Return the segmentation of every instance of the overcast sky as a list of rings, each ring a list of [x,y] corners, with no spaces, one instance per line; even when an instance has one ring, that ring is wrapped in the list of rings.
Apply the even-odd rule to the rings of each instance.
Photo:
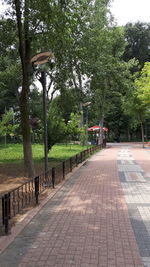
[[[118,25],[124,25],[128,22],[135,22],[139,21],[146,22],[150,22],[150,0],[112,0],[111,11],[118,23]],[[1,0],[0,1],[0,14],[3,10],[4,11],[5,6],[2,5]]]
[[[135,22],[139,21],[146,22],[150,22],[150,0],[113,0],[111,11],[118,23],[118,25],[124,25],[128,22]]]

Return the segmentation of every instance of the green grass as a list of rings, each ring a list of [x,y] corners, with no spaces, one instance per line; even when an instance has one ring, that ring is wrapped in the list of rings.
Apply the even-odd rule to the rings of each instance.
[[[71,145],[69,144],[67,145],[59,144],[54,146],[53,147],[49,153],[48,155],[49,159],[49,161],[53,162],[59,162],[71,157],[76,154],[87,148],[84,146],[79,145],[75,144]],[[19,163],[23,161],[23,149],[22,144],[7,144],[6,147],[4,145],[0,145],[0,164],[17,163]],[[35,162],[42,162],[44,157],[44,149],[43,145],[39,144],[34,144],[33,146],[32,144],[33,152],[33,157]]]

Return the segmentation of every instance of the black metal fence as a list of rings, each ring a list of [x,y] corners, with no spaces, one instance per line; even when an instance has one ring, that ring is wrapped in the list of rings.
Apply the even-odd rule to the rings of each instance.
[[[61,182],[69,172],[71,172],[74,167],[78,166],[78,164],[83,162],[87,157],[92,154],[99,149],[102,148],[102,145],[96,145],[98,146],[91,147],[68,159],[64,161],[55,167],[49,169],[47,173],[44,173],[32,179],[18,187],[12,190],[0,197],[0,218],[2,218],[0,225],[2,229],[1,234],[9,234],[11,229],[11,219],[21,212],[25,208],[29,206],[34,205],[39,203],[39,195],[47,188],[51,187],[55,188],[55,185]]]

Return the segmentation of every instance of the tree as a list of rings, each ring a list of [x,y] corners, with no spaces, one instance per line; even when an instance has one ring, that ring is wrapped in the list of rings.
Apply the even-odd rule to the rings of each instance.
[[[62,119],[61,115],[57,109],[58,108],[54,105],[56,104],[52,104],[49,110],[48,115],[48,149],[49,151],[52,147],[54,145],[59,142],[61,142],[65,140],[66,136],[66,125],[63,118]]]
[[[79,113],[71,113],[70,115],[70,119],[67,124],[67,136],[69,136],[69,139],[72,140],[76,140],[82,132],[82,128],[84,127],[80,127],[80,120],[81,114]]]
[[[144,117],[147,116],[145,110],[146,106],[144,107],[142,112],[141,108],[142,102],[142,97],[144,100],[144,95],[141,90],[137,89],[136,85],[133,86],[132,84],[136,78],[132,75],[143,68],[145,61],[149,61],[150,59],[149,40],[150,42],[150,24],[146,23],[138,22],[139,23],[131,24],[133,23],[129,23],[124,27],[125,37],[125,43],[126,41],[125,51],[123,55],[123,59],[127,62],[128,62],[134,59],[135,60],[135,64],[130,64],[129,68],[131,72],[132,76],[130,75],[128,82],[129,85],[126,91],[127,92],[123,94],[123,100],[127,102],[126,107],[125,109],[123,103],[123,112],[121,116],[123,118],[124,116],[125,123],[127,127],[128,131],[128,137],[130,137],[130,131],[134,132],[141,120],[142,118],[142,126],[140,127],[143,127]],[[136,75],[137,78],[141,77],[141,75],[139,71]],[[135,106],[135,113],[134,111],[134,107],[131,112],[132,107],[129,106],[133,104],[133,106]],[[148,102],[148,94],[146,98]],[[139,106],[139,110],[137,110],[138,104]],[[130,110],[128,113],[126,109]],[[124,132],[126,131],[124,128]],[[145,115],[143,113],[144,111]]]
[[[143,124],[148,114],[147,110],[147,106],[145,104],[141,103],[143,102],[139,99],[136,87],[133,91],[131,91],[130,95],[127,96],[123,98],[123,105],[124,113],[132,117],[132,119],[136,121],[137,125],[139,123],[141,127],[141,135],[143,146],[144,149],[144,129]]]
[[[10,18],[7,19],[5,18],[2,19],[0,19],[0,41],[1,39],[0,46],[0,117],[2,113],[3,115],[6,109],[7,110],[8,110],[13,107],[19,105],[19,95],[18,88],[19,88],[21,84],[20,63],[18,59],[19,59],[17,51],[17,45],[16,30],[14,21]]]
[[[128,89],[130,81],[130,73],[129,68],[132,63],[131,62],[127,63],[122,60],[122,56],[124,51],[125,44],[124,39],[124,33],[122,28],[118,28],[114,27],[110,28],[106,28],[99,30],[98,24],[96,24],[94,30],[95,28],[95,35],[92,33],[93,38],[92,41],[93,45],[89,51],[91,51],[89,58],[89,72],[91,76],[90,86],[91,96],[91,100],[94,104],[95,108],[94,108],[96,115],[97,119],[97,123],[101,126],[101,130],[99,134],[99,142],[102,143],[103,136],[102,132],[104,120],[109,112],[113,103],[113,98],[122,94]],[[97,42],[97,46],[93,43]],[[97,48],[94,51],[94,46]]]
[[[0,122],[0,136],[4,136],[5,138],[5,146],[6,144],[6,136],[8,135],[13,136],[15,135],[15,131],[19,128],[19,124],[14,123],[14,113],[11,109],[10,111],[7,111],[3,114],[2,119]]]
[[[140,73],[140,77],[139,74],[138,72],[138,74],[139,78],[138,76],[135,80],[135,86],[137,89],[137,93],[138,97],[142,102],[142,103],[146,105],[146,108],[147,110],[150,109],[150,62],[146,62],[144,65],[144,66]]]
[[[150,61],[150,51],[149,47],[150,41],[150,24],[148,23],[139,22],[135,23],[129,23],[124,27],[125,35],[126,46],[125,51],[123,57],[125,61],[129,61],[129,60],[134,58],[138,60],[139,64],[139,66],[134,68],[132,68],[132,72],[138,71],[139,69],[143,68],[144,64],[146,61]]]

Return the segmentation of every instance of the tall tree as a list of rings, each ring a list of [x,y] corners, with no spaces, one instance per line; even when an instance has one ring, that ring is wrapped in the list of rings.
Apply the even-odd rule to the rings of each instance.
[[[91,73],[91,77],[90,88],[93,100],[95,104],[96,109],[95,109],[98,122],[101,127],[101,129],[99,137],[99,141],[102,142],[103,137],[102,132],[103,124],[107,114],[110,110],[113,103],[113,97],[115,97],[117,92],[121,94],[128,88],[128,80],[130,75],[129,68],[129,64],[124,62],[121,58],[124,51],[124,47],[125,47],[123,30],[121,28],[109,27],[105,27],[100,30],[96,22],[92,30],[92,36],[93,36],[91,49],[91,53],[89,57],[89,72]],[[95,34],[93,34],[93,30],[95,30]],[[91,45],[89,42],[89,46]],[[96,49],[93,48],[96,47]]]
[[[140,77],[138,72],[138,76],[135,80],[135,85],[137,89],[138,98],[142,101],[142,103],[146,105],[146,109],[149,110],[150,108],[150,62],[146,62],[144,65],[144,66],[140,73]]]
[[[143,145],[143,149],[144,147],[144,129],[143,124],[145,120],[147,115],[146,108],[141,102],[137,95],[136,89],[135,91],[131,93],[132,94],[127,97],[129,98],[124,99],[123,105],[124,111],[126,114],[132,117],[132,120],[136,120],[136,122],[140,124],[141,128],[141,137]]]
[[[21,117],[21,121],[23,140],[24,162],[25,169],[26,175],[27,173],[29,177],[33,177],[35,173],[34,174],[34,169],[32,157],[32,149],[31,145],[30,128],[28,110],[28,98],[30,83],[30,75],[31,69],[30,71],[31,49],[31,42],[30,23],[29,19],[30,5],[30,1],[27,0],[23,2],[16,0],[14,0],[14,4],[16,15],[16,19],[18,32],[19,44],[19,52],[21,61],[22,75],[22,87],[21,91],[19,104],[20,106]]]
[[[6,19],[7,18],[1,18],[0,21],[0,41],[1,39],[0,46],[0,116],[4,113],[6,109],[10,109],[11,107],[15,107],[19,105],[18,98],[19,100],[19,95],[18,88],[19,88],[21,84],[20,66],[19,59],[18,61],[19,57],[16,47],[17,47],[17,38],[16,29],[14,21],[10,18]]]
[[[140,69],[143,68],[144,64],[146,61],[150,61],[150,51],[149,47],[150,41],[150,24],[148,23],[139,22],[135,23],[129,23],[124,27],[125,33],[125,37],[126,45],[125,52],[123,56],[124,60],[127,61],[134,58],[138,60],[139,62],[139,67]],[[134,72],[138,70],[137,65],[136,67],[132,69],[132,72]]]

